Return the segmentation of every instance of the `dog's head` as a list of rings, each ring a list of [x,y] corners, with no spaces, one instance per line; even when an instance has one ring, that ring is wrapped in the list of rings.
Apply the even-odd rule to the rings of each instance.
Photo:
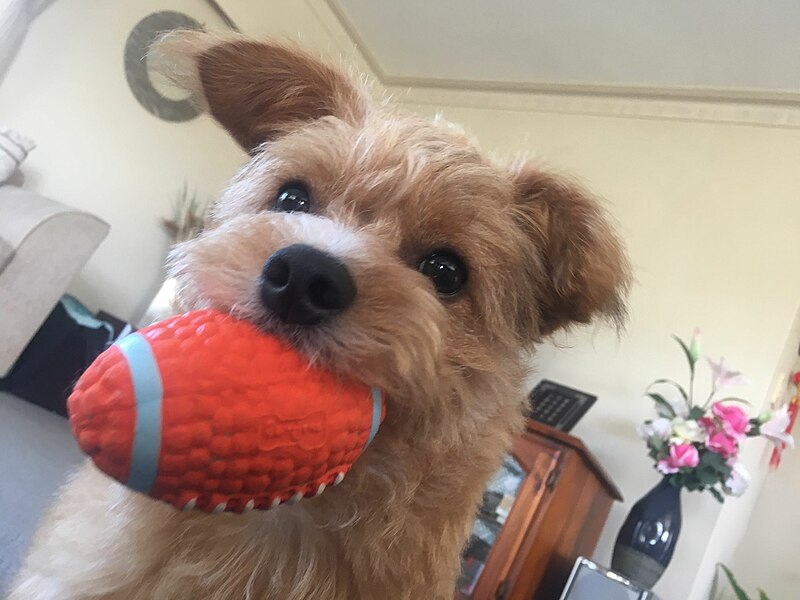
[[[159,50],[184,62],[182,82],[252,157],[214,208],[211,223],[200,237],[175,248],[171,266],[179,281],[181,309],[213,307],[249,320],[289,340],[305,354],[339,372],[382,387],[411,423],[429,423],[433,414],[469,410],[488,415],[494,402],[519,403],[519,398],[481,398],[481,405],[465,407],[455,389],[473,386],[517,360],[518,353],[558,329],[602,315],[620,320],[624,311],[621,297],[629,280],[622,248],[597,202],[576,184],[526,163],[507,167],[490,161],[461,132],[443,122],[430,122],[375,102],[343,72],[294,47],[235,38],[224,40],[200,33],[182,33],[162,42]]]

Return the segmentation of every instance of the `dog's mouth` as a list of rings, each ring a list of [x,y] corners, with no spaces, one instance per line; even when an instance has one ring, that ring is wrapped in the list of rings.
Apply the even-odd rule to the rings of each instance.
[[[445,309],[417,271],[402,263],[385,241],[324,218],[270,213],[235,218],[203,233],[200,237],[174,248],[169,266],[179,282],[178,306],[183,310],[212,308],[250,322],[265,333],[283,339],[318,367],[371,386],[378,386],[394,399],[422,394],[421,388],[435,385],[443,351],[443,327],[447,321]]]

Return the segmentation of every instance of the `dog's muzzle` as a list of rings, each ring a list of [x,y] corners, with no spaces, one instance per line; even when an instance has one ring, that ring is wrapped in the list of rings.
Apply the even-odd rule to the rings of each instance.
[[[265,307],[287,324],[306,325],[316,325],[331,317],[341,313],[351,306],[356,296],[356,288],[350,272],[345,264],[330,254],[305,244],[293,244],[274,253],[266,262],[263,268],[260,284],[260,298]]]

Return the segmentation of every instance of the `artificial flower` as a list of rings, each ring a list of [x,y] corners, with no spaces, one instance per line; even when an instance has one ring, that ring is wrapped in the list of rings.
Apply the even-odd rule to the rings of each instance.
[[[706,446],[709,450],[722,456],[727,459],[736,455],[738,451],[737,440],[722,431],[718,431],[708,435],[706,441]]]
[[[689,412],[690,410],[687,401],[681,396],[679,397],[673,397],[665,398],[670,405],[672,409],[675,416],[685,419],[689,418]]]
[[[656,467],[658,471],[665,475],[677,473],[679,469],[676,467],[671,466],[669,459],[662,459],[657,462]]]
[[[787,406],[783,406],[772,414],[770,418],[760,426],[760,433],[774,444],[780,449],[785,445],[794,448],[794,439],[787,431],[790,422],[790,418]]]
[[[699,328],[695,328],[693,332],[693,336],[690,343],[689,348],[689,354],[691,358],[693,363],[697,362],[700,356],[700,351],[701,331]]]
[[[713,389],[716,391],[726,388],[741,385],[747,385],[751,382],[739,372],[731,369],[726,365],[724,357],[721,357],[719,362],[714,362],[711,358],[707,358],[712,371],[713,385]]]
[[[687,443],[681,444],[671,444],[669,450],[669,455],[665,459],[659,460],[657,466],[658,470],[664,474],[669,474],[676,473],[681,468],[695,468],[699,463],[699,454],[697,449],[694,445]]]
[[[722,357],[718,362],[708,358],[712,376],[712,385],[706,404],[693,404],[696,370],[701,350],[701,331],[695,328],[692,338],[688,343],[673,335],[688,358],[690,369],[689,386],[685,387],[671,379],[657,379],[646,388],[646,395],[655,401],[655,408],[659,418],[644,423],[636,429],[647,444],[649,454],[655,461],[656,468],[675,486],[692,490],[710,490],[719,501],[723,502],[723,495],[740,496],[747,488],[751,477],[737,459],[744,437],[762,435],[777,446],[776,455],[787,445],[794,447],[794,440],[786,430],[792,426],[786,409],[764,413],[756,419],[750,419],[746,411],[732,403],[740,399],[732,398],[717,401],[715,395],[720,389],[749,383],[741,373],[730,368]],[[793,384],[800,386],[800,371],[794,375]],[[661,384],[660,393],[651,393],[651,387]],[[676,390],[682,396],[676,399]]]
[[[737,439],[742,439],[751,428],[748,415],[739,407],[734,405],[727,405],[720,402],[717,402],[712,405],[712,413],[719,419],[726,434]]]
[[[705,416],[698,419],[698,423],[701,428],[708,434],[712,434],[717,432],[718,428],[717,423],[712,417]]]
[[[653,437],[657,437],[665,441],[669,438],[672,430],[672,420],[665,418],[660,418],[652,421],[647,421],[641,424],[637,427],[637,431],[641,438],[645,440],[648,440]]]
[[[696,442],[701,442],[705,440],[706,434],[701,428],[697,421],[689,419],[689,420],[679,417],[675,417],[671,423],[671,430],[672,438],[679,441]]]
[[[738,497],[744,494],[749,484],[751,477],[749,473],[742,463],[737,461],[731,465],[732,469],[730,476],[723,484],[723,490],[729,495]]]

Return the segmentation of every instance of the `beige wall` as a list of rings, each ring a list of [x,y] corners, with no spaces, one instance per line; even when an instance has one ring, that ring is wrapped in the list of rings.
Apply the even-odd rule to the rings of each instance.
[[[707,352],[724,355],[755,381],[747,395],[759,406],[777,391],[775,374],[800,298],[800,254],[791,247],[800,219],[800,133],[797,110],[581,98],[528,97],[435,90],[393,90],[412,109],[429,115],[440,110],[446,118],[464,124],[486,149],[504,157],[521,150],[546,158],[553,166],[579,175],[594,190],[607,199],[630,249],[638,280],[631,297],[631,324],[620,340],[604,329],[578,332],[541,348],[535,360],[537,374],[596,393],[601,399],[576,429],[623,490],[627,502],[615,506],[598,547],[597,559],[608,564],[615,535],[630,505],[657,480],[633,427],[652,412],[640,395],[646,383],[659,376],[683,377],[683,359],[669,338],[671,332],[687,335],[696,324],[705,328]],[[160,122],[139,108],[126,86],[120,60],[125,37],[135,22],[150,11],[183,3],[111,3],[86,0],[59,1],[38,20],[0,91],[0,114],[5,122],[26,131],[41,142],[27,165],[28,187],[93,211],[112,223],[112,234],[72,288],[83,298],[128,318],[140,312],[158,277],[166,242],[156,220],[169,211],[169,197],[186,180],[211,195],[234,171],[242,155],[206,118],[178,126]],[[684,530],[672,566],[657,588],[666,600],[703,599],[717,559],[730,560],[757,494],[732,503],[722,513],[711,497],[684,496]],[[224,3],[233,16],[249,33],[286,35],[365,68],[363,62],[321,1],[239,2]],[[757,466],[762,454],[754,446],[747,458]]]
[[[615,506],[598,547],[597,559],[608,565],[615,535],[631,504],[658,480],[633,429],[638,421],[652,414],[650,405],[640,397],[645,386],[658,376],[685,377],[684,357],[668,336],[673,332],[687,336],[696,324],[704,328],[706,351],[716,355],[722,354],[754,380],[746,394],[758,408],[770,395],[775,372],[800,301],[800,280],[789,274],[800,272],[800,253],[790,245],[800,220],[800,130],[665,119],[641,118],[465,107],[445,103],[468,104],[453,91],[434,104],[412,106],[430,114],[440,110],[446,118],[465,124],[486,149],[505,155],[522,149],[547,158],[554,167],[578,174],[595,192],[607,198],[629,248],[638,279],[630,300],[631,323],[621,339],[602,329],[557,338],[557,343],[543,347],[533,361],[537,372],[532,381],[545,376],[595,393],[601,398],[576,430],[625,492],[626,503]],[[730,560],[733,546],[715,548],[714,557],[705,555],[712,534],[736,541],[743,533],[742,517],[718,521],[719,507],[711,497],[685,493],[683,532],[671,567],[657,588],[666,599],[704,598],[716,560]],[[729,505],[755,500],[756,494]]]
[[[800,450],[785,452],[778,470],[765,474],[765,480],[761,493],[755,500],[742,542],[738,545],[731,567],[749,592],[759,586],[764,589],[772,600],[782,600],[796,597],[800,588],[800,572],[798,544],[800,540],[800,518],[798,514],[798,502],[800,498]],[[788,337],[775,385],[777,395],[787,402],[795,392],[795,388],[789,383],[792,372],[800,370],[800,358],[798,354],[798,339],[800,335],[800,313],[798,313],[791,333]],[[771,452],[771,445],[759,459],[766,461]],[[795,438],[800,443],[800,431],[795,427]]]
[[[0,85],[0,121],[34,138],[38,145],[24,165],[25,187],[96,214],[111,224],[110,234],[69,289],[93,308],[103,308],[125,319],[138,317],[158,285],[168,241],[159,224],[160,217],[170,216],[170,202],[185,181],[204,197],[216,195],[243,159],[240,151],[207,117],[176,125],[159,120],[140,107],[127,86],[123,66],[123,49],[130,30],[145,15],[162,8],[185,8],[198,4],[188,0],[169,2],[146,0],[134,2],[105,2],[98,0],[57,0],[34,22],[17,57]],[[198,16],[211,18],[210,12]]]
[[[246,158],[236,145],[206,116],[184,123],[170,123],[157,119],[140,107],[128,87],[123,67],[123,51],[128,34],[138,21],[155,10],[181,10],[214,29],[223,25],[205,3],[192,0],[138,0],[134,2],[109,2],[102,0],[57,0],[35,20],[17,56],[0,84],[0,123],[18,129],[39,143],[24,165],[25,187],[100,216],[111,224],[110,234],[69,289],[92,308],[103,308],[125,319],[140,318],[162,279],[162,267],[169,241],[159,225],[160,218],[170,215],[171,201],[185,181],[202,198],[215,197]],[[333,34],[307,3],[290,0],[259,2],[235,0],[223,3],[236,22],[253,35],[283,35],[326,53],[346,56],[349,63],[363,65],[350,45],[343,45],[344,33]]]

